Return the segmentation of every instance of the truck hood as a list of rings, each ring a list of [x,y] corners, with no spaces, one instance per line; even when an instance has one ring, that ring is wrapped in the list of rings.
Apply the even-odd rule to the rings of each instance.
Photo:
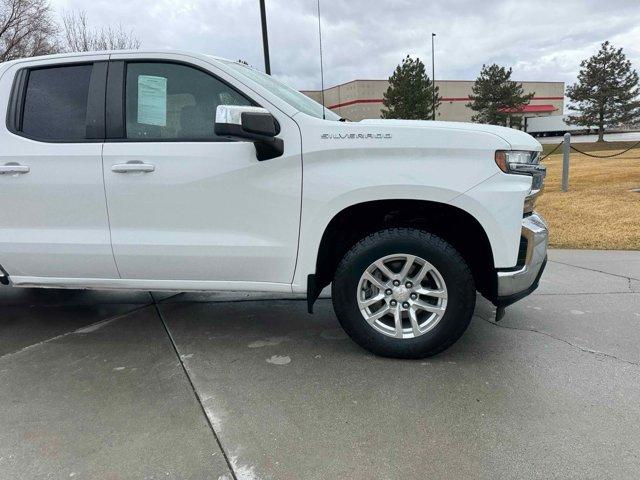
[[[411,120],[375,119],[366,119],[356,123],[360,125],[393,126],[415,128],[422,128],[434,130],[451,130],[481,132],[496,136],[507,142],[513,150],[519,150],[542,151],[542,145],[530,135],[524,132],[510,128],[484,124],[479,124],[463,122],[454,122]]]

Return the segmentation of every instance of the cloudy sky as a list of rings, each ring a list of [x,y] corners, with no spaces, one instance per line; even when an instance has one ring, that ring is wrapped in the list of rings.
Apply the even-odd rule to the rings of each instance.
[[[349,0],[321,0],[325,73],[325,85],[330,86],[357,78],[387,78],[406,53],[423,58],[430,71],[431,31],[436,33],[436,79],[475,79],[483,63],[495,63],[513,67],[515,80],[574,81],[581,60],[596,52],[600,43],[607,39],[624,50],[640,71],[640,0]],[[254,66],[263,68],[259,0],[51,0],[57,13],[67,10],[85,10],[91,23],[96,26],[121,23],[125,28],[134,30],[142,42],[142,48],[165,48],[203,52],[234,59],[244,59]],[[319,74],[317,14],[316,0],[266,0],[272,69],[272,73],[298,89],[319,88]]]

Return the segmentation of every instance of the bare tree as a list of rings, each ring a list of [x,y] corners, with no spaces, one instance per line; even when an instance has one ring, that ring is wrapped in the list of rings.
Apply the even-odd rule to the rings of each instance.
[[[58,51],[57,36],[57,27],[51,16],[51,12],[48,0],[0,0],[0,62],[8,61],[12,59],[54,53]]]
[[[127,32],[123,28],[121,24],[98,29],[90,27],[85,10],[76,12],[64,12],[62,16],[63,37],[62,40],[62,49],[69,52],[111,50],[138,49],[141,42],[132,31]]]

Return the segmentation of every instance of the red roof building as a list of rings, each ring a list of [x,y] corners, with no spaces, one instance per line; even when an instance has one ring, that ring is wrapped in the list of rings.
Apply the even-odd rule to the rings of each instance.
[[[559,109],[553,105],[545,105],[547,104],[539,105],[532,105],[528,104],[520,108],[505,108],[499,109],[500,112],[507,113],[525,114],[534,113],[551,113]]]

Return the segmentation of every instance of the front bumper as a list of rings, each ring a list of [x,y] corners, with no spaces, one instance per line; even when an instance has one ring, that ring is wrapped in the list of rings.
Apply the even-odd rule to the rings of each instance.
[[[522,219],[522,237],[527,241],[524,264],[512,269],[497,271],[497,301],[495,302],[498,307],[505,307],[519,300],[533,292],[537,287],[547,262],[548,229],[546,223],[542,217],[535,212]]]

